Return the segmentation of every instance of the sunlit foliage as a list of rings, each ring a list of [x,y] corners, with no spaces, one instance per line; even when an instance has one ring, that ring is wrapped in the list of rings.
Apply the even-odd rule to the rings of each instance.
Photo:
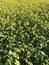
[[[49,1],[47,0],[39,0],[41,1],[37,0],[0,0],[0,65],[49,65]]]

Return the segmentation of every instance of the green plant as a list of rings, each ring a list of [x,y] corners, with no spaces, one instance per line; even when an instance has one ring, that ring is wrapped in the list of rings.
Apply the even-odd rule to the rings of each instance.
[[[17,1],[8,2],[8,0],[2,1],[4,0],[0,0],[0,65],[49,65],[49,4],[47,3],[41,3],[43,2],[36,4],[29,4],[32,2],[28,1],[30,2],[23,1],[25,2],[21,1],[19,1],[15,0]]]

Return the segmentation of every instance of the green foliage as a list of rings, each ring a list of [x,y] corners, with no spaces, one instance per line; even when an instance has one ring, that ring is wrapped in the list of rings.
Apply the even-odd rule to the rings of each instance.
[[[2,0],[1,2],[0,0],[0,65],[49,65],[49,4],[47,3],[39,3],[38,5],[36,4],[31,4],[30,6],[29,1],[26,5],[24,4],[25,2],[21,5],[21,2],[20,1],[18,2],[20,4],[16,5],[18,3],[13,4],[7,2]]]

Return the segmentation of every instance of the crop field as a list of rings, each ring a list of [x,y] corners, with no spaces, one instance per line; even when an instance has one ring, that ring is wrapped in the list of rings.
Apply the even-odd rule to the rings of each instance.
[[[49,0],[0,0],[0,65],[49,65]]]

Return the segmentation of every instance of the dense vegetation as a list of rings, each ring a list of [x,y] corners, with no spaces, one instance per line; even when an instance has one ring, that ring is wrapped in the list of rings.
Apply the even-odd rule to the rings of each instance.
[[[29,1],[23,0],[25,1],[21,0],[9,0],[9,3],[8,0],[0,0],[0,65],[49,65],[49,3],[44,2],[40,2],[36,3],[32,1],[34,0],[27,0]]]

